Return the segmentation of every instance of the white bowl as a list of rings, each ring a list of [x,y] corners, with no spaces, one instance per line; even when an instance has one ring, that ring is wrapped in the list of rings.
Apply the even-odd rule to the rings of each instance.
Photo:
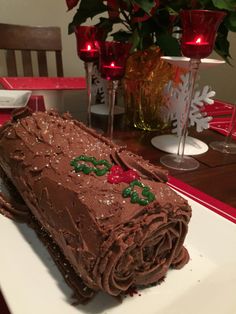
[[[0,108],[16,108],[25,107],[30,97],[32,92],[27,90],[0,90]]]

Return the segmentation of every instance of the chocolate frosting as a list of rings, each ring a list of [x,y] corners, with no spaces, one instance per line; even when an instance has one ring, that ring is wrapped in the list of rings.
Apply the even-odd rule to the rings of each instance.
[[[188,262],[189,256],[183,245],[191,215],[191,209],[187,202],[166,185],[167,173],[160,168],[152,165],[148,162],[118,146],[73,119],[68,115],[59,116],[57,112],[46,112],[30,113],[22,111],[0,130],[0,165],[19,193],[30,211],[31,215],[54,241],[68,261],[73,270],[83,281],[82,290],[86,287],[93,292],[102,290],[112,295],[117,296],[126,291],[132,286],[145,286],[160,281],[166,274],[170,267],[180,268]],[[96,176],[93,172],[87,175],[81,172],[76,173],[70,163],[75,157],[82,155],[92,156],[99,160],[104,158],[110,163],[120,165],[124,170],[135,169],[141,177],[140,181],[150,188],[156,200],[145,206],[130,202],[131,199],[122,197],[122,191],[127,187],[127,183],[112,184],[107,181],[106,176]]]

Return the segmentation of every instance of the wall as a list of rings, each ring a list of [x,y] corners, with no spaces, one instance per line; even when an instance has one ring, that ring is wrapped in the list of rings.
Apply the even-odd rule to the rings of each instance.
[[[60,26],[62,33],[63,54],[64,76],[84,76],[84,70],[83,63],[78,58],[76,53],[75,38],[73,35],[68,36],[67,29],[68,23],[71,21],[73,13],[67,11],[66,1],[62,0],[42,0],[38,1],[34,0],[0,0],[1,13],[1,17],[0,21],[3,23],[17,24],[22,25],[47,26]],[[71,92],[68,91],[64,93],[64,102],[66,105],[66,109],[76,116],[79,116],[80,112],[85,110],[84,102],[86,104],[86,97],[85,93],[75,91]],[[4,67],[1,63],[0,66],[0,74],[3,75]]]
[[[232,58],[231,61],[232,66],[227,64],[221,65],[205,70],[201,70],[201,84],[208,85],[212,87],[212,89],[216,91],[216,98],[224,100],[230,102],[236,102],[236,33],[229,33],[230,49],[230,53]],[[210,57],[220,59],[220,57],[215,53]]]
[[[72,18],[74,12],[67,12],[67,8],[65,0],[42,0],[38,1],[30,0],[0,0],[1,14],[1,23],[8,23],[26,25],[60,26],[62,31],[63,51],[63,59],[65,76],[84,76],[84,70],[83,63],[78,58],[76,52],[75,39],[74,35],[68,35],[67,31],[67,27]],[[236,99],[236,85],[235,81],[236,75],[236,69],[226,64],[201,71],[201,85],[209,85],[217,92],[216,97],[233,103]],[[78,108],[85,101],[80,99],[83,95],[79,94],[75,92],[75,93],[71,95],[67,94],[66,96],[68,107],[70,104],[70,110],[76,112]],[[233,59],[232,64],[236,64],[236,34],[230,34],[231,50],[231,54]],[[215,53],[211,57],[219,58]]]

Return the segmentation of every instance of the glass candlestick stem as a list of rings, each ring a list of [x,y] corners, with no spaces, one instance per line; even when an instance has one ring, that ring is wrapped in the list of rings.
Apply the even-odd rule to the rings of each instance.
[[[210,147],[215,150],[223,153],[230,154],[236,154],[236,142],[232,141],[232,135],[235,129],[236,123],[236,107],[234,104],[232,116],[229,126],[228,132],[226,137],[224,141],[214,141],[210,143]]]
[[[188,131],[189,117],[191,108],[191,104],[193,97],[194,89],[197,73],[198,72],[201,61],[200,59],[190,59],[190,63],[189,66],[190,68],[188,85],[189,95],[185,109],[185,111],[183,125],[179,142],[178,147],[177,155],[179,155],[181,160],[184,158],[184,154],[186,139]],[[195,164],[196,160],[193,159]]]
[[[119,82],[118,80],[113,80],[109,81],[108,91],[109,101],[109,107],[108,124],[108,135],[111,140],[113,138],[114,120],[114,112],[116,96],[117,91]]]
[[[189,66],[190,67],[188,83],[188,95],[185,107],[182,126],[181,133],[179,141],[177,154],[165,155],[160,160],[162,164],[170,168],[178,170],[191,170],[198,169],[199,165],[198,161],[193,158],[189,156],[185,156],[184,154],[187,134],[188,132],[189,118],[191,106],[194,90],[195,82],[197,74],[201,61],[200,59],[190,59]]]
[[[85,62],[86,79],[87,83],[87,93],[88,97],[87,112],[87,123],[88,127],[91,127],[91,113],[92,95],[91,91],[92,85],[92,78],[93,62]]]

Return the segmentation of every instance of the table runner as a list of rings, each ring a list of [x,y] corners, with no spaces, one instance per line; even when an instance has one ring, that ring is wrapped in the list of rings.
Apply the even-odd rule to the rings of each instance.
[[[169,176],[169,180],[167,184],[174,189],[179,192],[185,195],[206,207],[211,210],[230,221],[236,224],[236,208],[233,207],[216,199],[205,193],[187,184],[182,181],[175,178],[171,176]]]
[[[0,77],[0,84],[3,88],[11,90],[11,89],[18,90],[82,90],[86,89],[86,81],[84,77]]]

